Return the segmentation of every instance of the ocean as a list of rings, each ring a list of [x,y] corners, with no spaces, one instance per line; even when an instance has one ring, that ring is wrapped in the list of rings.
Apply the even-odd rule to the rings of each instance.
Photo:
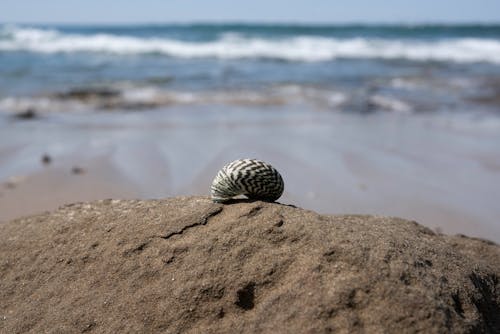
[[[465,112],[470,113],[497,112],[500,88],[500,25],[392,25],[369,26],[357,25],[335,26],[218,24],[114,26],[42,26],[0,25],[0,111],[19,112],[28,108],[35,108],[41,112],[79,109],[145,109],[178,104],[242,104],[269,105],[298,103],[308,108],[326,109],[335,112],[395,112],[399,113],[430,112]]]
[[[67,203],[108,198],[161,198],[170,196],[208,195],[211,182],[222,165],[239,158],[257,158],[271,163],[283,176],[286,190],[279,201],[324,213],[374,214],[404,217],[446,233],[460,233],[500,241],[500,25],[365,25],[178,24],[172,25],[98,26],[0,25],[0,221],[51,209]]]

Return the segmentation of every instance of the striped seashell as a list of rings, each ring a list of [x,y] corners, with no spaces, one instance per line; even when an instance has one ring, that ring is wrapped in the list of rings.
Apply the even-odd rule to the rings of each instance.
[[[224,202],[229,200],[238,195],[244,195],[250,199],[255,199],[267,201],[276,201],[282,194],[284,190],[284,183],[282,178],[278,171],[268,163],[254,159],[238,159],[224,166],[218,173],[212,183],[211,188],[211,197],[214,202]]]

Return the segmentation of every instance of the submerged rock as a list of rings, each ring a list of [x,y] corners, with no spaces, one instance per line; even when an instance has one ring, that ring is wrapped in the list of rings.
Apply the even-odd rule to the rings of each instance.
[[[72,174],[78,175],[83,174],[85,173],[85,169],[81,167],[77,166],[73,166],[71,170]]]
[[[48,165],[52,162],[52,158],[51,156],[47,154],[43,154],[41,158],[41,161],[43,165]]]
[[[13,115],[13,116],[15,119],[24,120],[32,120],[38,118],[39,116],[34,108],[27,108],[26,110],[19,112]]]
[[[112,98],[120,96],[120,92],[119,91],[106,88],[93,88],[90,87],[86,88],[77,88],[55,94],[55,97],[61,99],[71,99],[84,100],[108,98]]]
[[[436,233],[416,223],[396,218],[354,215],[330,216],[276,203],[241,201],[226,205],[214,203],[203,197],[180,197],[163,200],[134,201],[110,200],[64,206],[56,211],[0,224],[0,333],[82,332],[109,333],[136,332],[169,333],[319,333],[336,332],[399,333],[403,332],[448,333],[498,332],[500,328],[500,247],[491,242],[460,236],[447,236]]]

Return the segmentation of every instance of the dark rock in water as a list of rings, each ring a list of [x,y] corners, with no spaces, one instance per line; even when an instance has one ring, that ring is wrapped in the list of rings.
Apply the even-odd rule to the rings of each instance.
[[[493,243],[465,237],[440,235],[416,223],[394,218],[355,215],[329,216],[275,203],[243,201],[227,205],[213,203],[209,198],[188,197],[142,201],[106,200],[92,203],[68,205],[56,211],[0,224],[0,333],[93,333],[325,333],[329,332],[352,333],[498,333],[500,329],[500,247]]]
[[[145,110],[157,108],[163,105],[167,105],[163,102],[158,101],[140,102],[132,102],[124,100],[116,99],[112,99],[103,103],[99,104],[99,107],[106,110],[113,110],[117,109],[126,110]]]
[[[47,165],[51,163],[52,161],[52,159],[50,155],[46,154],[44,154],[43,156],[42,154],[41,162],[45,165]]]
[[[118,97],[121,93],[118,91],[106,88],[81,88],[79,89],[72,89],[66,92],[56,94],[56,97],[60,99],[74,99],[81,100],[100,99]]]
[[[33,108],[29,108],[25,110],[16,114],[14,114],[14,118],[19,119],[25,120],[29,120],[33,119],[38,118],[38,114],[36,112]]]
[[[72,171],[73,174],[77,174],[76,175],[85,173],[85,170],[83,168],[76,166],[74,166],[71,171]]]
[[[151,77],[146,79],[146,82],[157,85],[160,85],[172,82],[174,79],[173,77],[169,76],[158,76],[154,77]]]
[[[77,100],[84,103],[90,103],[99,109],[110,110],[122,109],[123,110],[138,110],[153,109],[166,104],[166,101],[157,101],[153,100],[149,101],[129,101],[123,97],[120,91],[103,88],[85,88],[81,89],[75,89],[65,92],[56,94],[55,97],[62,100]]]

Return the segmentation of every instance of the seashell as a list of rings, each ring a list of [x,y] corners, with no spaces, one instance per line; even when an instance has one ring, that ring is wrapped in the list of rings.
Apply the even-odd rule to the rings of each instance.
[[[224,166],[218,173],[214,179],[211,186],[211,197],[214,202],[224,202],[229,200],[238,195],[244,195],[250,199],[255,199],[267,201],[276,201],[282,194],[284,190],[284,183],[282,178],[278,171],[272,166],[266,162],[255,159],[238,159]]]

